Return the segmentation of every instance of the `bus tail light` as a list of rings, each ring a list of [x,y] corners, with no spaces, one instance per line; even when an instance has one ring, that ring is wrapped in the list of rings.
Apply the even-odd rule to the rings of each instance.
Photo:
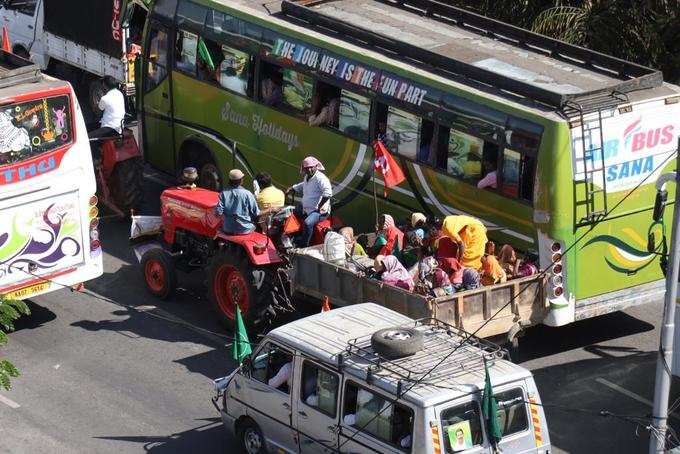
[[[102,246],[99,240],[98,223],[99,225],[98,214],[98,210],[97,205],[98,199],[96,195],[92,195],[89,201],[90,208],[89,209],[89,215],[90,221],[89,225],[90,241],[90,249],[91,253],[97,251]]]
[[[562,259],[562,245],[556,241],[552,243],[551,248],[552,256],[551,254],[552,264],[551,262],[553,276],[552,280],[553,290],[552,290],[554,297],[559,297],[563,295],[564,291],[564,282],[562,274],[563,270]]]

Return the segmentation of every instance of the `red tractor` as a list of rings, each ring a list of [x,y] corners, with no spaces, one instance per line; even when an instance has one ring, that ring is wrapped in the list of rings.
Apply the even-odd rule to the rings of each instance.
[[[221,231],[222,218],[214,213],[219,193],[199,188],[178,188],[166,189],[161,195],[161,218],[150,218],[152,226],[136,232],[134,217],[132,237],[148,239],[151,234],[155,241],[138,244],[135,250],[142,267],[147,288],[153,294],[162,299],[168,298],[176,287],[176,268],[187,272],[201,270],[207,273],[208,296],[218,314],[227,327],[233,328],[236,304],[240,309],[247,327],[257,327],[264,326],[280,313],[294,310],[288,276],[289,263],[286,252],[293,245],[289,238],[302,230],[302,224],[292,207],[286,207],[276,212],[262,216],[258,231],[243,235],[228,235]],[[324,233],[338,220],[331,217],[318,224],[312,240],[314,244],[323,242]]]

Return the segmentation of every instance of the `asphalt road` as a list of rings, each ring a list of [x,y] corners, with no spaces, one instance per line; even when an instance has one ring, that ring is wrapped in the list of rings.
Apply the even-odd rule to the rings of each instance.
[[[60,453],[225,452],[234,451],[210,402],[212,380],[234,369],[223,328],[218,324],[204,295],[202,276],[181,276],[178,293],[169,302],[160,302],[147,294],[128,241],[129,225],[107,217],[101,221],[106,274],[88,285],[85,294],[61,290],[35,299],[29,303],[33,314],[20,320],[8,346],[1,349],[2,356],[10,358],[23,372],[10,392],[0,391],[0,452],[19,453],[54,452]],[[617,418],[596,416],[601,409],[617,414],[644,416],[650,414],[661,305],[648,305],[559,328],[536,327],[526,332],[515,360],[533,370],[545,405],[554,452],[589,453],[594,452],[638,453],[647,451],[648,434],[645,428]],[[147,175],[147,214],[157,211],[157,195],[162,187],[154,175]],[[672,422],[680,427],[680,411]]]

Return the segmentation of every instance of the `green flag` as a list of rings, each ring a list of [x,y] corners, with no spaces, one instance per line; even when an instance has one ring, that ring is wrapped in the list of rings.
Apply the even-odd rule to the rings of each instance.
[[[495,448],[502,437],[502,432],[498,418],[498,408],[496,399],[493,392],[487,363],[485,358],[484,362],[485,372],[485,385],[482,397],[482,414],[485,421],[489,439]]]
[[[232,358],[237,361],[239,365],[243,362],[244,358],[251,354],[252,350],[247,333],[238,304],[235,304],[236,308],[235,323],[235,337],[232,346]]]
[[[200,57],[206,64],[211,71],[215,71],[215,65],[204,41],[202,38],[199,38],[198,47],[198,52]]]

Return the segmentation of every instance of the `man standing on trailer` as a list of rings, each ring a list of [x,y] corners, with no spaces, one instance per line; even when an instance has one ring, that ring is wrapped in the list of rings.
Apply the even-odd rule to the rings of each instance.
[[[301,247],[307,247],[312,237],[315,226],[330,215],[330,200],[332,196],[332,187],[330,181],[326,175],[321,172],[326,169],[319,160],[312,156],[308,156],[303,161],[301,165],[301,172],[303,175],[303,181],[294,185],[286,191],[289,193],[302,193],[302,212],[305,218],[304,223],[304,230],[301,242]]]
[[[241,186],[244,175],[240,169],[232,169],[229,173],[229,188],[220,193],[215,211],[215,213],[224,217],[223,226],[223,231],[230,235],[238,235],[247,234],[253,232],[255,228],[259,211],[254,195],[249,191]]]

